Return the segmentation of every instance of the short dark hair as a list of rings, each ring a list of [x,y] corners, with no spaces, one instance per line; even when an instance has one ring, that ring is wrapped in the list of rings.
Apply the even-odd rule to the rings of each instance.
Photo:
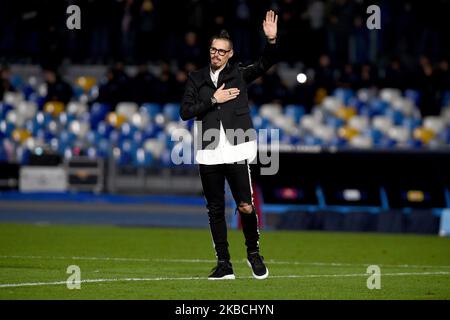
[[[217,39],[229,41],[228,42],[230,46],[230,49],[233,49],[233,43],[229,34],[226,30],[221,30],[219,34],[215,35],[211,38],[210,45],[212,45],[212,42]]]

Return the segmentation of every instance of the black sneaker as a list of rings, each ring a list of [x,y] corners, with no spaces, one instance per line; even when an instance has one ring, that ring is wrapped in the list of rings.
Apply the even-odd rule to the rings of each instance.
[[[217,266],[212,269],[212,273],[209,275],[208,280],[234,280],[235,276],[233,272],[232,265],[229,261],[223,260],[219,260],[217,264]]]
[[[248,265],[252,270],[253,277],[257,279],[265,279],[269,276],[269,271],[267,267],[265,266],[264,261],[264,257],[260,256],[258,252],[254,253],[248,254],[247,263]]]

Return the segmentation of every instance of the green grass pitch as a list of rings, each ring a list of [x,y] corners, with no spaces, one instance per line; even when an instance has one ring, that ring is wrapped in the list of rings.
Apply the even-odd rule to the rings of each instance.
[[[172,229],[99,226],[26,225],[19,224],[0,224],[0,299],[346,299],[450,299],[450,239],[436,236],[361,233],[262,231],[261,247],[270,271],[270,277],[265,280],[252,279],[250,270],[244,261],[245,255],[243,234],[239,231],[229,231],[230,250],[234,269],[237,279],[233,281],[208,281],[206,277],[215,263],[210,233],[205,229]],[[69,276],[66,269],[70,265],[78,265],[81,271],[81,289],[68,290],[65,282]],[[367,289],[367,265],[378,265],[381,270],[381,289]]]

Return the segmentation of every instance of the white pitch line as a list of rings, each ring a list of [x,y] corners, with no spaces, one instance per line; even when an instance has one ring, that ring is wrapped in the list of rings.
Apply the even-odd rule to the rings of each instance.
[[[0,259],[36,259],[59,260],[89,260],[112,261],[122,261],[145,262],[156,262],[179,263],[216,263],[216,260],[208,259],[173,259],[151,258],[132,258],[110,257],[90,257],[74,256],[70,257],[62,256],[35,256],[31,255],[27,256],[15,255],[0,255]],[[350,266],[348,267],[357,266],[367,266],[375,264],[381,267],[416,268],[450,268],[450,265],[422,265],[400,264],[378,264],[374,262],[372,263],[362,263],[358,264],[354,263],[321,262],[284,261],[270,260],[264,260],[269,264],[298,265],[327,266],[334,266],[341,267]],[[241,260],[245,262],[245,259]]]
[[[81,280],[77,283],[88,283],[111,282],[147,281],[172,281],[201,280],[208,280],[204,277],[156,277],[154,278],[121,278],[99,279],[89,279]],[[270,278],[282,279],[283,278],[327,278],[334,277],[332,278],[347,277],[367,277],[369,274],[318,274],[314,275],[278,275],[270,276]],[[24,287],[35,286],[42,286],[63,285],[67,284],[67,281],[54,281],[52,282],[34,282],[22,283],[0,284],[0,288]],[[420,272],[418,273],[382,273],[381,276],[418,276],[441,275],[450,275],[450,272]],[[253,277],[249,276],[247,277],[235,277],[238,279],[252,279]]]

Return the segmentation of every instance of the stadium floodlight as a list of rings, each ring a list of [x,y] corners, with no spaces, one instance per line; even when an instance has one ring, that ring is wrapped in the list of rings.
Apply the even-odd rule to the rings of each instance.
[[[302,73],[297,74],[297,78],[296,76],[297,82],[298,82],[302,84],[306,82],[307,81],[307,77],[306,74]]]

